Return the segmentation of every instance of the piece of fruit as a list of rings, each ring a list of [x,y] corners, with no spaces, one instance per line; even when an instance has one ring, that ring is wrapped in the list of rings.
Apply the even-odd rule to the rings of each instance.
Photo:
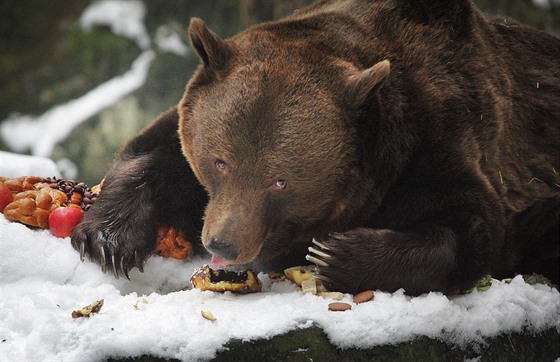
[[[202,317],[203,317],[208,320],[212,321],[216,321],[218,319],[209,311],[202,310],[201,313]]]
[[[170,257],[181,260],[185,259],[192,250],[192,244],[183,236],[181,231],[171,227],[165,226],[161,226],[157,229],[156,253],[165,258]]]
[[[297,267],[292,267],[284,270],[284,273],[288,279],[294,282],[301,287],[303,281],[313,278],[316,273],[314,266],[295,266]]]
[[[87,318],[99,312],[104,304],[104,300],[102,299],[98,300],[83,308],[72,312],[72,318],[86,317]]]
[[[5,207],[14,200],[14,197],[12,193],[8,187],[2,183],[0,183],[0,212],[3,212]]]
[[[49,216],[49,226],[52,234],[58,237],[66,237],[71,236],[74,229],[78,223],[82,220],[84,215],[84,211],[80,208],[76,207],[58,207],[51,212]]]

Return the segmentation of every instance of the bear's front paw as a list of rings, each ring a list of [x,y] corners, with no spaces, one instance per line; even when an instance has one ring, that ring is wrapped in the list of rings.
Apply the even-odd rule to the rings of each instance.
[[[319,276],[328,290],[355,293],[365,290],[364,279],[368,279],[367,262],[363,257],[367,250],[363,250],[360,244],[364,241],[361,236],[353,233],[347,233],[343,234],[335,233],[329,234],[328,239],[320,241],[313,239],[314,246],[308,248],[309,253],[306,257],[307,260],[317,265],[319,269]]]
[[[103,272],[110,268],[117,280],[120,275],[130,279],[128,273],[132,268],[136,267],[143,273],[143,264],[151,255],[155,247],[155,232],[150,224],[134,222],[134,218],[127,219],[133,221],[116,220],[95,216],[93,207],[86,214],[84,219],[76,228],[72,236],[72,245],[80,254],[80,258],[84,262],[85,254],[89,255],[91,259],[101,265]]]
[[[417,295],[431,291],[444,291],[448,289],[450,274],[456,264],[456,237],[451,229],[437,225],[424,224],[406,232],[388,229],[373,229],[363,228],[350,230],[343,233],[333,233],[324,241],[314,241],[314,246],[309,248],[308,260],[316,264],[319,268],[320,277],[330,290],[354,293],[370,289],[379,289],[392,292],[402,287],[408,295]]]

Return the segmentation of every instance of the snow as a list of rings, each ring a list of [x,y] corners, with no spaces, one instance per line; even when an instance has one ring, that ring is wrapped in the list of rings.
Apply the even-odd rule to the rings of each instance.
[[[170,52],[180,56],[184,56],[188,54],[189,49],[182,40],[180,35],[172,28],[166,25],[162,25],[157,29],[155,37],[155,42],[160,50],[166,52]]]
[[[49,157],[57,143],[65,140],[74,128],[107,107],[113,105],[121,98],[142,86],[145,81],[149,67],[154,58],[154,53],[151,49],[141,53],[134,61],[129,71],[98,86],[81,97],[64,104],[56,106],[38,117],[34,117],[27,115],[10,117],[2,122],[0,126],[0,134],[11,149],[17,152],[23,152],[29,149],[33,155]]]
[[[432,293],[413,298],[405,295],[402,290],[392,293],[377,291],[374,301],[356,305],[348,312],[328,312],[327,306],[330,300],[296,291],[294,285],[287,281],[273,283],[267,274],[259,273],[264,292],[246,295],[187,290],[192,270],[210,261],[200,257],[180,261],[154,256],[148,260],[143,274],[134,269],[130,274],[131,280],[115,279],[109,274],[103,274],[99,266],[89,261],[80,262],[78,254],[71,246],[69,238],[56,238],[47,230],[34,230],[0,216],[0,293],[0,361],[30,360],[104,360],[110,357],[130,357],[148,354],[159,357],[186,360],[209,360],[231,339],[249,340],[272,337],[298,328],[321,327],[335,346],[342,348],[364,348],[407,341],[419,336],[435,338],[463,347],[473,344],[483,344],[486,338],[513,331],[538,332],[551,327],[560,331],[560,295],[557,290],[544,285],[528,285],[518,276],[509,284],[496,282],[488,291],[453,297]],[[71,312],[99,299],[105,299],[100,313],[88,318],[72,319]],[[215,322],[203,319],[201,310],[208,310],[217,317]],[[351,303],[351,295],[346,295],[344,301]]]
[[[82,14],[80,18],[80,24],[83,30],[88,30],[95,26],[101,25],[105,25],[110,27],[113,33],[134,40],[141,49],[147,50],[150,46],[150,38],[144,24],[145,8],[143,3],[138,0],[102,0],[91,4]]]
[[[25,175],[44,175],[60,177],[61,173],[55,163],[49,158],[33,156],[23,155],[4,151],[0,151],[0,176],[4,177],[13,178]]]
[[[560,4],[560,0],[533,0],[533,4],[546,10],[550,9],[551,5],[559,6]]]

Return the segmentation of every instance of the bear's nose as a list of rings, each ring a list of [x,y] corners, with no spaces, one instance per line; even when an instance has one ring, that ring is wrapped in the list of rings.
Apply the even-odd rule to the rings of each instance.
[[[208,241],[206,245],[206,249],[212,253],[227,260],[234,261],[239,255],[237,248],[223,240],[216,237],[209,237]]]

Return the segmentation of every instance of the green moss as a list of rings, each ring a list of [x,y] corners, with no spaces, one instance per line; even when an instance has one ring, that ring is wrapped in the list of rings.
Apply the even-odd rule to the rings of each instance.
[[[522,333],[505,334],[494,338],[488,338],[484,346],[471,346],[464,349],[448,345],[440,341],[424,337],[419,338],[413,341],[392,345],[377,346],[369,349],[348,349],[342,350],[331,345],[327,337],[319,327],[313,327],[302,330],[297,330],[266,340],[261,340],[246,342],[235,340],[227,343],[224,350],[219,353],[213,361],[319,361],[365,362],[374,361],[413,361],[417,362],[450,361],[464,361],[470,359],[476,359],[481,362],[490,361],[504,362],[519,361],[552,361],[560,357],[560,336],[554,328],[538,334]],[[108,361],[176,361],[175,359],[163,359],[145,355],[137,357],[118,359],[109,359]]]
[[[554,328],[536,335],[521,333],[506,334],[487,340],[487,345],[480,347],[473,346],[463,349],[448,345],[440,341],[424,337],[419,338],[413,341],[392,345],[379,346],[368,349],[348,349],[344,350],[333,347],[321,329],[316,327],[303,330],[298,330],[267,340],[262,340],[247,342],[236,340],[228,343],[225,350],[218,354],[215,361],[311,361],[460,361],[480,357],[480,361],[514,361],[518,360],[533,361],[552,361],[560,356],[560,345],[559,334]]]

